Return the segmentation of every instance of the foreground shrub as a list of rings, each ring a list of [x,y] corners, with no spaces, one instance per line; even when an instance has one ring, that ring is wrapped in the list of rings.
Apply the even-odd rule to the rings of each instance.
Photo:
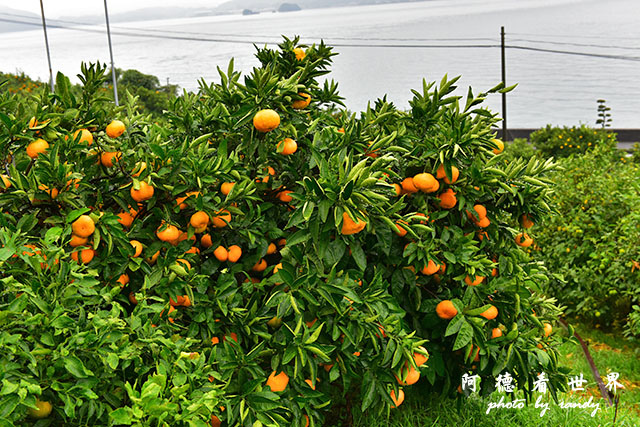
[[[285,39],[279,50],[258,49],[261,66],[242,79],[231,63],[218,84],[203,84],[199,93],[177,97],[161,125],[136,112],[134,96],[116,110],[102,94],[106,68],[82,66],[82,94],[75,96],[66,77],[58,75],[55,95],[42,93],[28,104],[3,94],[0,148],[7,172],[0,200],[0,251],[4,276],[0,299],[0,340],[1,420],[22,425],[28,412],[65,425],[141,424],[146,425],[319,425],[332,409],[335,421],[340,405],[381,414],[400,404],[405,391],[423,375],[441,394],[455,394],[462,372],[475,371],[486,380],[507,369],[527,393],[537,372],[548,373],[552,393],[563,389],[563,371],[558,369],[551,324],[559,309],[539,293],[548,273],[519,247],[532,244],[523,231],[548,213],[551,191],[544,177],[554,166],[549,162],[515,160],[503,167],[491,129],[499,118],[478,106],[487,94],[460,99],[451,95],[456,80],[424,85],[405,114],[381,99],[357,118],[338,108],[341,102],[335,82],[318,83],[317,78],[326,74],[334,52],[323,44],[307,47]],[[482,393],[491,393],[494,381],[483,381]]]
[[[554,204],[559,213],[546,222],[538,237],[539,252],[535,256],[544,261],[551,270],[560,274],[564,280],[550,281],[550,292],[569,307],[567,311],[586,321],[604,325],[621,326],[626,320],[633,302],[639,302],[638,280],[640,269],[636,264],[640,257],[640,251],[636,243],[640,237],[640,190],[638,165],[626,161],[619,151],[605,146],[601,146],[582,156],[571,157],[561,162],[562,170],[554,175],[553,179],[558,184]]]

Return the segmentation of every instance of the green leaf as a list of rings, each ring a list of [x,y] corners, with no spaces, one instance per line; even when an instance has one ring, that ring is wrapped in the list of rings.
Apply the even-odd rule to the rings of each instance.
[[[63,231],[63,228],[59,227],[53,227],[46,231],[44,240],[46,245],[50,245],[59,239],[59,238]]]
[[[356,242],[352,244],[351,243],[350,247],[352,254],[354,260],[360,269],[360,270],[364,271],[367,266],[367,259],[365,254],[361,246],[358,242]]]
[[[82,209],[77,209],[72,211],[68,213],[65,221],[67,224],[71,223],[77,219],[82,215],[87,213],[90,212],[90,208],[80,208]]]
[[[131,425],[133,421],[131,414],[131,409],[127,407],[122,407],[112,411],[109,415],[115,425]]]
[[[64,365],[68,372],[78,378],[86,378],[93,375],[93,373],[87,369],[86,369],[81,360],[74,356],[68,356],[64,358]]]
[[[456,340],[452,349],[454,351],[462,348],[466,346],[472,340],[473,334],[473,329],[471,325],[464,319],[463,322],[456,338]]]

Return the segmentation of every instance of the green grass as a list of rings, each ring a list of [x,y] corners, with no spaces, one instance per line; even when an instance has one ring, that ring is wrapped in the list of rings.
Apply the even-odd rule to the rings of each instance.
[[[580,395],[560,394],[559,401],[586,402],[593,394],[593,404],[600,403],[600,409],[593,418],[590,414],[593,409],[563,409],[554,403],[548,395],[544,401],[549,403],[549,409],[544,416],[540,418],[540,410],[532,404],[522,409],[493,409],[488,416],[486,412],[489,402],[498,402],[501,395],[496,393],[486,400],[475,396],[465,397],[459,402],[452,400],[442,400],[438,396],[421,393],[419,388],[412,389],[405,386],[406,399],[402,406],[391,411],[389,419],[381,419],[368,416],[354,420],[354,426],[369,427],[385,426],[394,427],[415,427],[443,426],[468,427],[547,426],[566,426],[597,427],[616,426],[633,427],[640,426],[640,344],[616,335],[607,334],[601,331],[578,327],[578,332],[589,344],[589,349],[603,380],[608,372],[618,372],[620,376],[619,380],[627,388],[619,393],[620,400],[615,424],[613,423],[615,408],[606,406],[606,402],[600,397],[598,388],[580,345],[568,342],[559,347],[561,365],[569,367],[573,370],[571,375],[584,374],[584,378],[590,381],[585,386],[586,392]]]

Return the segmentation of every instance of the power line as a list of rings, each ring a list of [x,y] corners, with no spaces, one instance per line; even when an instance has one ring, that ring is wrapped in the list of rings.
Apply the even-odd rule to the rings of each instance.
[[[506,45],[507,48],[523,50],[536,51],[541,52],[562,54],[578,56],[594,57],[599,58],[612,59],[632,61],[640,61],[640,57],[634,57],[618,55],[597,54],[595,53],[578,52],[550,49],[531,47],[524,46]]]
[[[521,33],[517,32],[513,33],[509,32],[508,35],[523,36],[547,37],[558,38],[567,38],[580,39],[591,38],[602,39],[603,35],[596,35],[582,34],[578,35],[560,34],[550,34],[528,33]],[[628,40],[637,41],[637,39],[633,37],[620,37],[606,35],[607,39]]]
[[[501,45],[493,44],[393,44],[336,43],[332,43],[332,46],[340,48],[413,48],[419,49],[442,48],[497,48]],[[276,45],[280,42],[272,41],[256,41],[240,40],[220,38],[207,38],[191,36],[187,36],[148,34],[142,34],[124,31],[112,32],[117,35],[142,38],[148,38],[221,43],[264,45]],[[620,60],[632,61],[636,62],[640,61],[640,57],[582,52],[532,47],[530,46],[506,45],[505,48],[558,54]],[[67,26],[54,24],[49,27],[101,34],[104,31],[93,29],[69,27]],[[0,21],[38,26],[41,24],[14,20],[0,17]]]
[[[615,49],[636,50],[640,50],[640,47],[624,46],[603,45],[597,44],[578,43],[572,42],[564,42],[539,40],[523,39],[512,39],[508,41],[515,42],[521,42],[538,43],[558,45],[565,45],[587,47],[593,47],[609,49]]]
[[[389,41],[485,41],[496,42],[497,38],[481,37],[455,38],[387,38],[363,37],[321,36],[308,35],[301,38],[309,39],[320,38],[335,40],[361,40],[368,41],[372,40]],[[111,28],[118,28],[124,30],[147,31],[166,33],[196,35],[201,36],[234,37],[251,38],[260,37],[267,38],[280,37],[280,34],[273,34],[269,35],[259,34],[239,34],[217,33],[162,29],[133,27],[125,26],[112,25]],[[57,19],[52,21],[82,26],[86,26],[89,24],[75,21]],[[0,14],[30,19],[34,19],[30,16],[5,12],[0,12]],[[62,25],[57,28],[62,28]]]

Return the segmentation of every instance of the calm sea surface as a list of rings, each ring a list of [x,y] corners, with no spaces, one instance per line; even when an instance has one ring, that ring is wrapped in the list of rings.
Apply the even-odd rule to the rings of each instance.
[[[385,95],[400,107],[407,108],[412,88],[420,88],[422,79],[439,80],[445,74],[452,76],[462,75],[459,85],[461,95],[469,85],[477,92],[494,86],[500,79],[500,49],[496,47],[461,47],[472,45],[498,45],[501,25],[505,25],[508,45],[587,54],[614,56],[610,58],[515,49],[507,49],[507,84],[520,84],[508,97],[508,121],[510,127],[538,127],[548,123],[566,125],[596,122],[596,99],[605,98],[611,108],[615,127],[640,127],[640,0],[438,0],[415,3],[308,10],[283,14],[272,13],[249,16],[226,16],[117,24],[112,27],[116,67],[135,68],[190,90],[196,90],[200,76],[209,81],[218,81],[216,66],[226,69],[230,57],[235,57],[236,68],[247,73],[257,64],[252,43],[278,42],[280,35],[303,35],[303,42],[312,43],[322,39],[336,47],[333,70],[329,77],[336,80],[349,108],[356,110],[364,109],[368,102]],[[49,29],[53,69],[74,77],[79,71],[80,61],[109,61],[106,35],[99,26],[71,29]],[[0,70],[7,72],[21,71],[44,80],[48,78],[42,29],[26,32],[0,34]],[[497,94],[488,101],[492,109],[500,111],[500,99]]]

